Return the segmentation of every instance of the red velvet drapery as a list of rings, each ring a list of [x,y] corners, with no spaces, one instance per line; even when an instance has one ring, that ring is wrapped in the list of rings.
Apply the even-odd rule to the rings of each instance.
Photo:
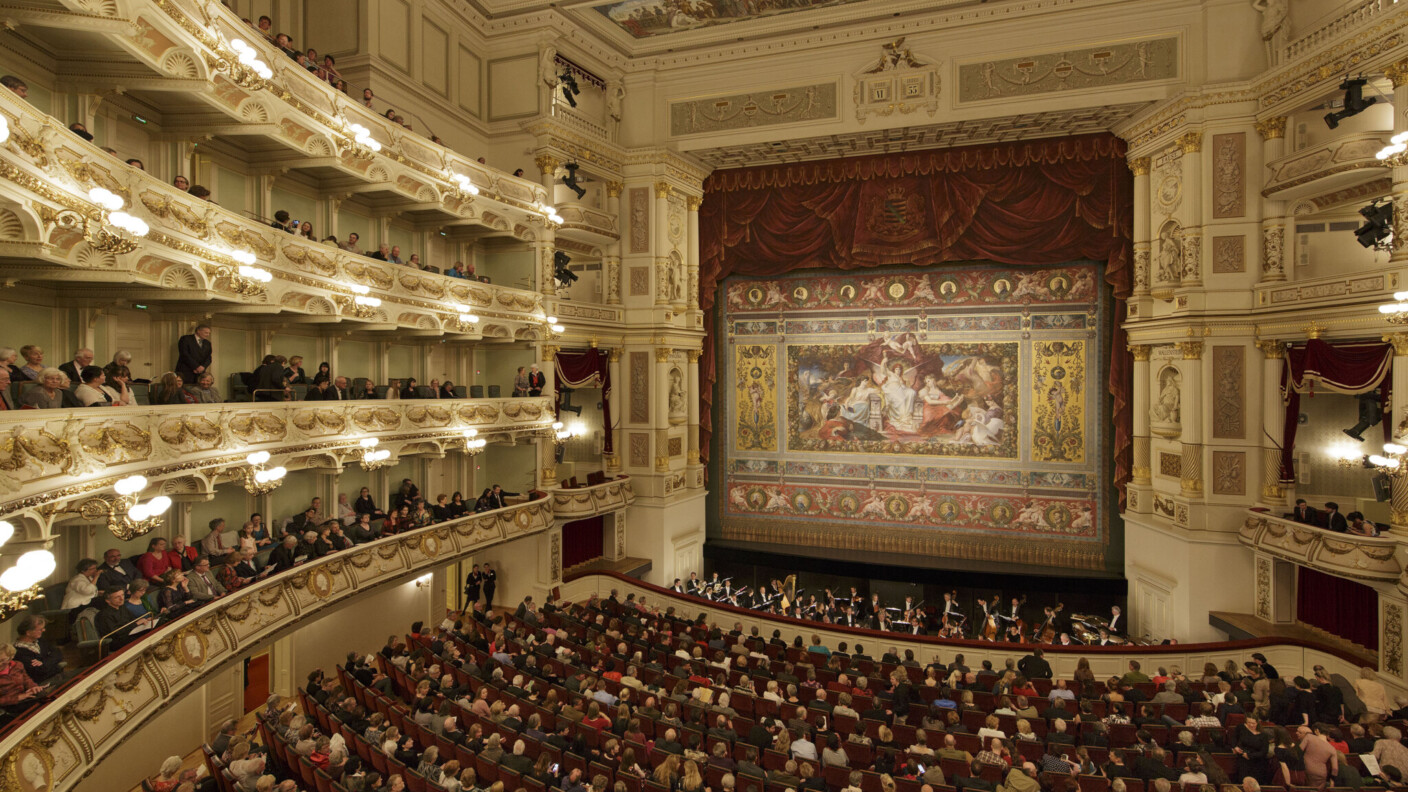
[[[1387,377],[1392,359],[1391,344],[1379,342],[1348,342],[1332,343],[1319,339],[1310,339],[1302,346],[1286,347],[1282,370],[1281,391],[1285,408],[1281,462],[1281,481],[1294,481],[1294,443],[1298,426],[1301,393],[1313,393],[1316,388],[1343,394],[1357,394],[1379,389],[1382,404],[1389,404],[1391,377]],[[1382,423],[1385,443],[1391,439],[1391,421],[1385,419]]]
[[[720,284],[730,275],[770,276],[804,268],[854,269],[896,264],[932,265],[963,261],[990,261],[1010,265],[1045,266],[1083,259],[1106,262],[1105,276],[1117,298],[1108,381],[1114,398],[1114,477],[1122,503],[1132,461],[1131,365],[1122,324],[1132,281],[1132,179],[1125,160],[1125,143],[1111,134],[1097,135],[721,171],[709,176],[700,213],[700,303],[705,313],[706,338],[701,365],[701,453],[708,454],[714,384],[717,378],[714,305]]]
[[[1296,614],[1298,620],[1320,628],[1372,650],[1379,649],[1378,614],[1378,593],[1371,587],[1354,581],[1329,575],[1304,567],[1297,567]]]
[[[612,388],[608,356],[595,347],[584,350],[569,350],[559,351],[556,356],[556,385],[555,404],[561,403],[561,388],[600,388],[602,392],[602,407],[604,426],[603,451],[607,454],[613,453],[612,432],[612,421],[610,401]]]

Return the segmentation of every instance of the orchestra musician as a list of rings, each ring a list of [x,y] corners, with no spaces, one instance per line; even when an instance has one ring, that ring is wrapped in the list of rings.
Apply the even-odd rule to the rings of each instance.
[[[1119,606],[1112,606],[1111,611],[1112,615],[1108,627],[1109,634],[1118,636],[1123,634],[1123,626],[1120,622],[1122,613]]]

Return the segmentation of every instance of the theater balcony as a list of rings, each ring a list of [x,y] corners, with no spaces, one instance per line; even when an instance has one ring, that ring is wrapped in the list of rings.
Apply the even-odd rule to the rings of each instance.
[[[1395,537],[1367,537],[1337,532],[1275,516],[1262,509],[1249,509],[1239,533],[1239,540],[1246,547],[1288,561],[1333,575],[1365,581],[1398,581],[1403,571],[1397,551],[1400,543]]]
[[[569,487],[565,481],[562,486],[550,489],[555,519],[571,521],[623,511],[635,502],[635,496],[629,476],[623,476],[600,483]]]

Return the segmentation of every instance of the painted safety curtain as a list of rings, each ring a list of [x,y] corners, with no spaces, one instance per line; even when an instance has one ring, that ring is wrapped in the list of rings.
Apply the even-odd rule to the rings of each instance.
[[[579,351],[559,351],[556,356],[556,385],[555,406],[561,402],[561,388],[600,388],[602,392],[602,407],[604,426],[603,452],[607,454],[613,453],[612,432],[613,426],[610,407],[611,383],[608,355],[595,348]]]
[[[719,171],[707,178],[700,216],[700,304],[705,314],[706,337],[701,364],[701,453],[708,454],[716,376],[714,306],[720,285],[730,275],[771,276],[806,268],[856,269],[901,264],[927,265],[977,261],[1037,267],[1084,259],[1106,262],[1105,275],[1116,301],[1108,382],[1114,398],[1114,478],[1122,504],[1132,462],[1132,367],[1122,323],[1132,282],[1132,178],[1126,162],[1124,142],[1110,134],[1095,135]]]
[[[1281,455],[1281,481],[1294,481],[1294,444],[1298,426],[1301,393],[1309,393],[1312,397],[1316,388],[1331,392],[1353,395],[1379,389],[1382,404],[1388,405],[1391,378],[1387,376],[1393,357],[1391,344],[1378,342],[1350,342],[1332,343],[1319,339],[1310,339],[1303,345],[1286,347],[1280,387],[1285,409]],[[1392,432],[1391,419],[1386,415],[1382,422],[1384,441],[1389,442]]]

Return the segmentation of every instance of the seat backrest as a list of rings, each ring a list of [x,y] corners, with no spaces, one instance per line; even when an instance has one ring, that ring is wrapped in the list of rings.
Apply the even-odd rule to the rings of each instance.
[[[96,608],[88,607],[81,610],[75,621],[77,632],[79,642],[96,641],[100,638],[96,630],[95,624]]]
[[[435,389],[427,385],[418,385],[416,389],[416,395],[420,398],[426,399],[435,398],[436,394]]]
[[[309,385],[305,384],[296,384],[291,386],[295,400],[303,400],[306,396],[309,390]]]
[[[232,401],[248,401],[251,397],[248,382],[249,372],[232,373],[229,377],[229,387],[228,398]]]
[[[466,398],[467,390],[465,386],[459,385],[452,387],[452,392],[456,398]]]
[[[488,386],[488,398],[499,398],[501,395],[501,388],[498,384]]]
[[[136,404],[145,406],[150,404],[150,394],[151,384],[147,383],[143,383],[129,382],[129,389]]]
[[[484,398],[485,390],[484,385],[471,385],[469,388],[469,394],[470,398]]]
[[[385,399],[390,387],[382,384],[374,387],[374,391],[377,399]]]

